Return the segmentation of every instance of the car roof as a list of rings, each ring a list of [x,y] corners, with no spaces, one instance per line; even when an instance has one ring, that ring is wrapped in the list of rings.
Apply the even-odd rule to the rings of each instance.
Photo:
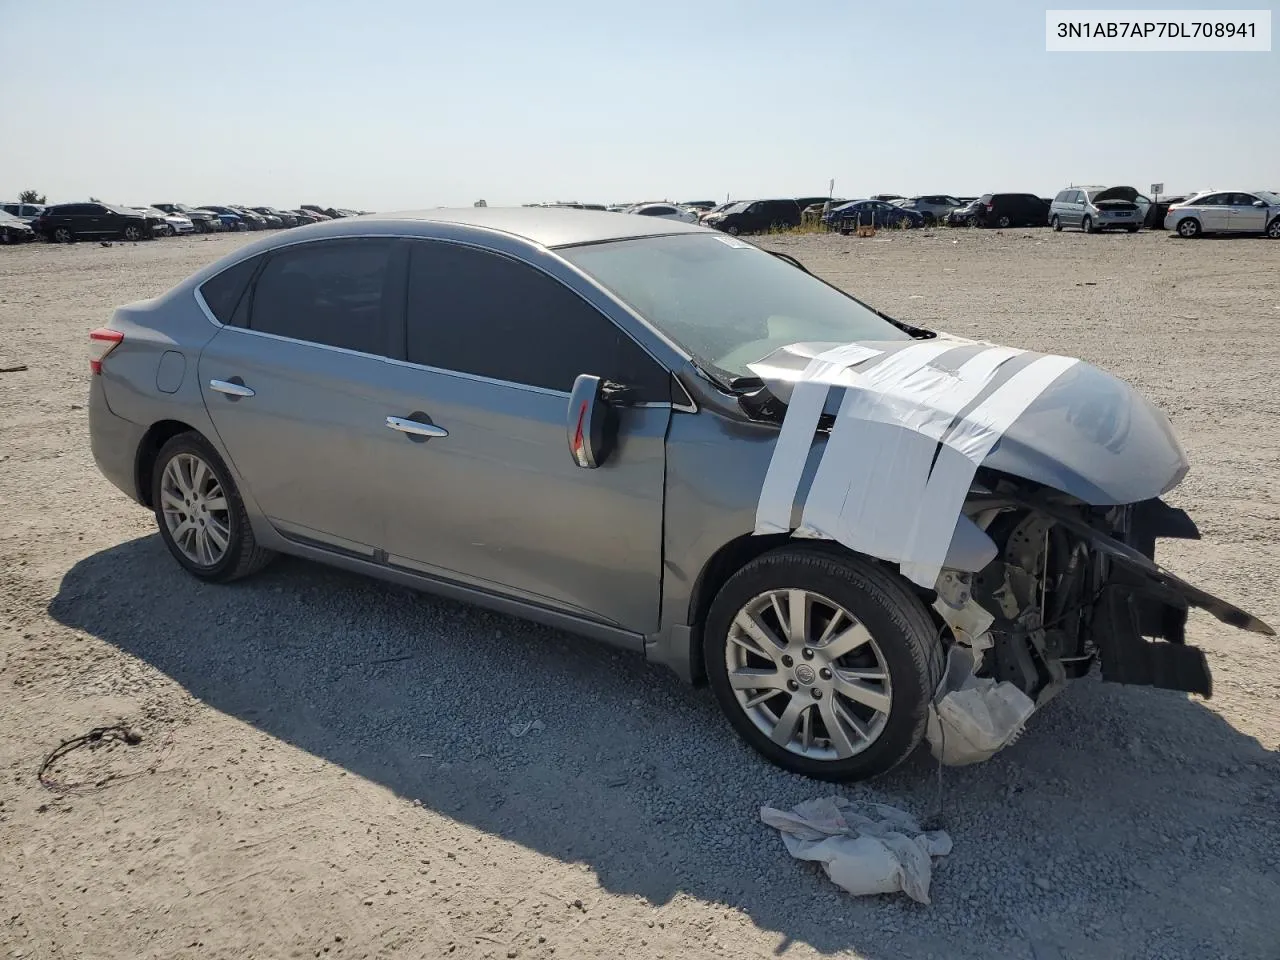
[[[363,233],[375,226],[409,235],[431,235],[430,224],[448,224],[502,232],[547,247],[554,247],[686,232],[710,232],[705,228],[676,221],[624,216],[612,212],[543,207],[466,207],[363,215],[314,224],[303,228],[312,236],[355,234]],[[293,236],[302,236],[299,231],[290,231]]]

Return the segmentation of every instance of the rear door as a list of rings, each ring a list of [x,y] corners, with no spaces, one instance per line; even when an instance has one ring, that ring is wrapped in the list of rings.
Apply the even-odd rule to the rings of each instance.
[[[1214,193],[1195,202],[1195,208],[1199,210],[1202,229],[1208,232],[1225,232],[1229,230],[1230,210],[1229,206],[1230,194],[1224,193]]]
[[[407,298],[407,363],[392,366],[384,385],[396,398],[378,413],[432,425],[443,433],[430,438],[383,429],[393,440],[378,463],[388,482],[386,508],[393,519],[386,536],[390,563],[640,633],[657,630],[661,581],[665,438],[671,414],[671,376],[604,314],[560,281],[530,264],[490,251],[443,241],[413,240]],[[568,398],[574,379],[585,372],[632,387],[631,404],[617,409],[619,442],[609,460],[598,469],[579,469],[570,456],[567,432]]]
[[[263,255],[240,269],[253,272],[253,282],[239,297],[231,276],[224,296],[211,279],[201,287],[211,310],[226,324],[200,354],[199,373],[205,404],[224,447],[260,509],[280,532],[295,540],[370,558],[382,545],[385,535],[385,492],[378,464],[386,447],[399,438],[386,429],[385,418],[395,404],[386,389],[388,358],[399,358],[404,249],[396,259],[394,240],[354,237],[291,245]]]

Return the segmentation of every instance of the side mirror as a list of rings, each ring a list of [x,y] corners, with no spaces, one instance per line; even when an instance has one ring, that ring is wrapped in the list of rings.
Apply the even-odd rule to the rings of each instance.
[[[585,469],[594,469],[605,463],[613,448],[617,430],[616,413],[609,402],[605,381],[599,376],[583,374],[576,378],[568,401],[566,427],[569,450],[576,465]]]
[[[1267,206],[1264,200],[1254,200],[1252,205],[1259,208]]]

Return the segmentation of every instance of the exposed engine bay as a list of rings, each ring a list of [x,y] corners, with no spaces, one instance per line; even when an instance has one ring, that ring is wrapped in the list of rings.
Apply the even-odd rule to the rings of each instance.
[[[1212,696],[1212,678],[1202,651],[1186,644],[1185,627],[1190,606],[1200,606],[1230,625],[1269,635],[1274,631],[1256,618],[1181,581],[1155,564],[1155,543],[1160,538],[1199,539],[1199,531],[1186,513],[1155,499],[1132,505],[1092,508],[1068,496],[1003,477],[975,489],[964,511],[998,545],[997,557],[976,573],[944,571],[938,582],[935,609],[951,629],[955,641],[973,652],[977,675],[1011,683],[1041,706],[1069,680],[1085,675],[1099,662],[1103,681],[1165,688]]]

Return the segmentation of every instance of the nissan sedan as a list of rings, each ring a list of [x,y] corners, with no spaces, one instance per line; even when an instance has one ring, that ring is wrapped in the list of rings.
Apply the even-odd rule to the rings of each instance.
[[[107,326],[90,332],[90,437],[95,461],[108,480],[151,511],[171,557],[195,578],[220,584],[253,574],[282,552],[483,605],[630,649],[710,687],[733,728],[764,757],[793,772],[837,781],[884,773],[922,743],[946,665],[961,648],[976,672],[1039,704],[1100,661],[1103,680],[1211,694],[1208,663],[1184,635],[1192,606],[1240,628],[1271,634],[1269,626],[1155,564],[1158,538],[1199,536],[1191,519],[1160,499],[1184,477],[1188,463],[1166,417],[1124,383],[1083,362],[951,337],[898,321],[813,276],[796,261],[694,224],[583,211],[492,207],[342,219],[271,235],[227,255],[156,298],[118,308]]]

